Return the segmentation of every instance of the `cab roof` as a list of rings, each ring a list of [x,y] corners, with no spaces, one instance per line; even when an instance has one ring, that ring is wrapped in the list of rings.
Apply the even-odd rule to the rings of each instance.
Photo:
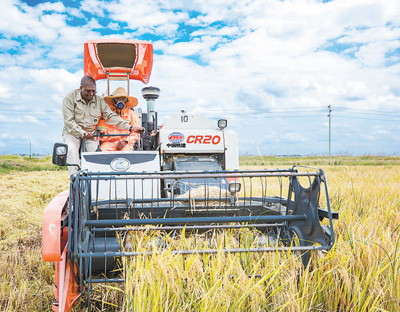
[[[84,74],[91,76],[96,80],[102,79],[115,80],[123,80],[128,79],[139,80],[146,84],[149,82],[152,68],[153,58],[153,48],[151,43],[137,40],[111,39],[101,39],[97,40],[89,40],[84,43]]]

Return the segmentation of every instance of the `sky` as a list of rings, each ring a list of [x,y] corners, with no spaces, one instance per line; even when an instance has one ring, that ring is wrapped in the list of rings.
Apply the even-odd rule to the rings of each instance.
[[[141,89],[146,86],[156,86],[162,91],[156,103],[160,123],[183,110],[189,113],[203,114],[216,123],[219,118],[228,119],[228,128],[237,132],[240,155],[327,155],[329,151],[329,127],[328,106],[331,105],[331,155],[400,155],[400,0],[290,0],[191,0],[35,1],[1,0],[0,5],[0,154],[31,153],[51,153],[54,142],[62,142],[62,122],[61,104],[64,97],[70,90],[78,88],[83,74],[83,47],[86,40],[105,38],[137,39],[152,42],[154,51],[152,75],[147,85],[139,81],[130,81],[130,93],[138,98],[140,108],[146,110],[146,103],[141,94]],[[105,92],[105,81],[98,81],[97,89],[100,94]]]

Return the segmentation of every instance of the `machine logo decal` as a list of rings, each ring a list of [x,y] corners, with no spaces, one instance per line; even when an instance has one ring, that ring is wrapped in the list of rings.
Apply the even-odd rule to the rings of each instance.
[[[188,143],[199,144],[211,144],[216,145],[220,143],[221,139],[222,138],[218,135],[213,136],[209,135],[204,135],[206,136],[200,135],[189,135],[186,142]]]
[[[170,134],[169,133],[168,140],[172,143],[179,143],[183,142],[185,138],[183,134],[179,132],[174,132]]]
[[[110,166],[114,171],[125,171],[130,167],[130,163],[128,159],[124,158],[115,158],[115,159],[111,161]]]

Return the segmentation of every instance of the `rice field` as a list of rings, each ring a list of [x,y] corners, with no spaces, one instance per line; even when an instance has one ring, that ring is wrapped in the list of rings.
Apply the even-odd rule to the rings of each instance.
[[[400,166],[389,161],[389,165],[321,165],[326,174],[332,209],[340,212],[340,220],[335,222],[336,246],[323,257],[315,257],[308,269],[303,269],[299,260],[293,254],[281,253],[245,255],[229,254],[179,256],[166,252],[147,257],[137,257],[126,260],[122,266],[127,279],[125,289],[119,289],[117,285],[106,287],[96,286],[95,297],[106,294],[106,300],[96,305],[96,311],[114,311],[113,302],[120,301],[123,307],[116,310],[132,311],[400,311]],[[0,174],[0,311],[51,311],[54,265],[41,261],[41,225],[43,211],[51,199],[58,193],[68,188],[68,173],[64,171],[34,171],[30,172],[10,172]],[[73,311],[87,311],[83,299]],[[150,238],[145,235],[136,239],[143,243]],[[182,244],[190,244],[189,238],[182,238]],[[215,238],[216,247],[221,246],[219,240]],[[244,168],[256,168],[247,163]]]

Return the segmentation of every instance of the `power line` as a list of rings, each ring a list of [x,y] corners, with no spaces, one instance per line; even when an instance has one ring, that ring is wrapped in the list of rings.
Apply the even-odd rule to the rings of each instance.
[[[49,115],[49,113],[6,113],[4,114],[0,112],[0,115],[15,116],[32,116]],[[61,116],[61,113],[58,113],[56,114]]]
[[[294,108],[287,108],[253,109],[239,109],[230,108],[229,111],[232,114],[238,114],[236,113],[245,114],[254,114],[259,112],[271,114],[281,114],[300,113],[321,112],[325,112],[326,109],[322,107],[296,107]],[[334,106],[336,111],[348,111],[357,113],[362,114],[378,114],[394,116],[392,114],[399,115],[394,112],[386,111],[373,110],[363,109],[356,109],[344,107],[339,106],[339,107]],[[30,115],[53,114],[62,114],[58,111],[30,112],[14,110],[0,110],[0,113],[14,113],[20,115]],[[220,109],[207,109],[207,112],[224,112],[224,110]],[[169,113],[171,110],[158,110],[158,113]]]
[[[229,109],[229,113],[230,112],[234,114],[244,114],[242,113],[251,114],[257,114],[261,112],[264,113],[279,113],[283,114],[290,113],[301,113],[320,112],[324,112],[324,109],[297,110],[293,109],[289,110],[275,110],[257,109],[251,110],[241,109],[243,110],[237,109]],[[49,112],[27,112],[26,110],[22,111],[10,110],[0,110],[0,113],[8,114],[12,114],[12,113],[25,115],[38,114],[62,114],[61,112],[57,112],[53,111]],[[207,112],[211,112],[215,113],[222,112],[226,111],[228,109],[207,109]],[[157,110],[158,113],[169,113],[172,111],[170,110]],[[177,114],[180,110],[176,110]]]
[[[320,112],[324,112],[325,110],[321,108],[317,109],[304,110],[288,109],[287,110],[281,109],[272,110],[262,109],[230,109],[229,107],[229,112],[235,114],[258,114],[259,112],[266,113],[283,113],[281,114],[290,113],[301,113]],[[207,109],[207,112],[215,112],[219,113],[220,112],[224,112],[224,109]],[[164,113],[169,112],[171,111],[165,110],[158,110],[158,113]]]
[[[352,113],[366,115],[372,115],[389,116],[397,115],[399,114],[392,113],[374,112],[366,112],[358,110],[354,110],[351,109],[347,110],[337,110],[340,112],[347,112],[345,111]],[[400,118],[400,115],[399,116]]]
[[[244,117],[247,119],[267,119],[296,118],[300,119],[305,118],[309,118],[322,117],[326,116],[321,114],[322,115],[296,115],[274,116],[259,116],[261,115],[248,116]],[[335,114],[334,117],[337,118],[353,119],[362,120],[370,120],[388,122],[400,122],[400,118],[398,119],[388,119],[372,118],[353,116],[347,116],[339,115]],[[62,121],[62,118],[37,118],[37,117],[34,119],[41,121]],[[243,119],[243,117],[241,116],[231,116],[227,118],[229,119],[236,120],[240,119]],[[166,118],[174,115],[172,114],[160,114],[160,117],[162,117]],[[212,119],[217,119],[220,117],[212,117],[206,116]],[[207,114],[203,114],[201,115],[205,115]],[[214,116],[216,115],[211,115]]]
[[[345,107],[339,106],[335,106],[335,109],[351,110],[353,111],[370,112],[382,113],[392,114],[395,112],[391,111],[384,111],[378,110],[362,109],[357,109]]]
[[[325,111],[320,110],[321,108],[310,110],[305,110],[287,109],[287,111],[270,111],[262,109],[259,109],[247,112],[244,109],[237,113],[235,110],[223,111],[216,109],[207,110],[207,112],[197,112],[200,114],[207,116],[212,116],[212,117],[220,115],[230,116],[229,119],[243,119],[243,117],[250,119],[263,119],[286,118],[307,118],[322,117],[325,115]],[[396,118],[400,118],[400,114],[395,114],[387,111],[361,110],[348,108],[339,106],[331,108],[338,112],[348,112],[353,114],[351,116],[347,115],[335,114],[334,117],[341,118],[365,120],[371,120],[389,122],[396,122],[400,121]],[[0,110],[0,115],[7,116],[17,116],[21,117],[26,116],[45,116],[49,118],[35,117],[39,120],[62,120],[61,112],[52,111],[48,112],[31,112],[11,110]],[[389,116],[392,118],[373,118],[357,116],[357,115],[368,115]],[[164,111],[162,110],[158,112],[160,116],[166,117],[174,115],[168,111]],[[58,118],[54,118],[56,114]]]
[[[386,121],[391,121],[400,122],[400,119],[386,119],[370,118],[362,117],[350,116],[336,115],[335,113],[335,117],[350,119],[354,119],[367,120]]]

